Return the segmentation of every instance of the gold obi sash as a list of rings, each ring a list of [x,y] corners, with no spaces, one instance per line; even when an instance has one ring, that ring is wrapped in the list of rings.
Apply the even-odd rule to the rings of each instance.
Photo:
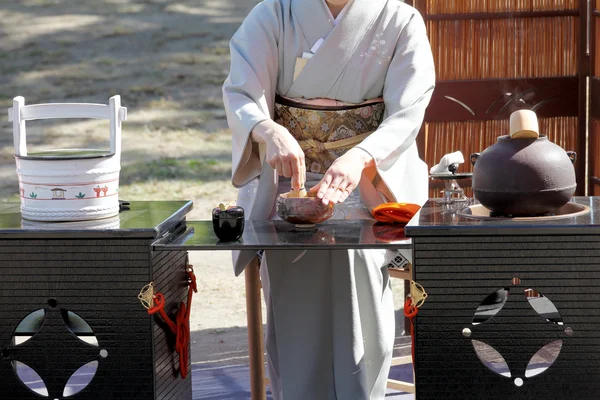
[[[274,112],[274,121],[286,128],[299,143],[304,152],[307,171],[320,174],[324,174],[336,159],[358,144],[378,128],[383,119],[385,108],[384,101],[380,98],[371,100],[361,104],[349,104],[327,99],[308,100],[300,99],[293,99],[276,96]]]

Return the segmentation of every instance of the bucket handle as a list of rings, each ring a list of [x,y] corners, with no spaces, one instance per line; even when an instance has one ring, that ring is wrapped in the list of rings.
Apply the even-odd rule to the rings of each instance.
[[[16,156],[27,156],[26,133],[25,122],[30,120],[49,119],[84,118],[110,120],[110,152],[120,157],[121,149],[121,123],[127,119],[127,108],[121,106],[121,100],[119,94],[110,98],[108,105],[98,104],[76,103],[62,103],[40,104],[25,106],[25,102],[24,98],[20,96],[13,99],[13,107],[8,110],[8,114],[9,122],[13,122],[13,134],[15,153]]]

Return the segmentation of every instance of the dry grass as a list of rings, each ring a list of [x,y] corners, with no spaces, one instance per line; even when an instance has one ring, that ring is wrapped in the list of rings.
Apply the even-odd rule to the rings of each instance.
[[[151,199],[154,194],[151,182],[153,178],[172,188],[171,193],[182,193],[177,187],[177,179],[189,186],[203,187],[205,180],[218,180],[227,188],[230,168],[230,157],[191,154],[187,149],[197,148],[200,137],[203,143],[210,143],[215,154],[227,154],[229,147],[223,115],[220,87],[226,76],[229,60],[226,40],[238,27],[234,24],[211,24],[209,19],[235,12],[242,16],[254,5],[250,1],[240,9],[238,3],[220,2],[217,8],[203,7],[201,1],[182,1],[174,9],[171,1],[141,0],[127,2],[111,0],[78,2],[77,15],[68,0],[25,0],[2,9],[3,27],[8,33],[2,44],[12,51],[0,50],[0,108],[10,108],[13,96],[24,95],[27,103],[71,101],[106,103],[111,95],[120,94],[124,103],[129,109],[129,121],[125,122],[123,135],[124,191],[135,198]],[[74,123],[49,122],[45,127],[31,130],[29,139],[32,144],[43,143],[47,148],[90,145],[89,138],[106,138],[105,126],[93,126],[90,131]],[[0,177],[8,184],[0,186],[0,196],[14,200],[16,178],[12,154],[11,135],[2,135],[0,139]],[[31,25],[32,29],[22,29],[22,15],[31,15]],[[8,133],[11,128],[5,120],[0,120],[0,129]],[[185,192],[194,196],[204,196],[205,189]],[[220,134],[225,140],[216,139]],[[205,17],[202,10],[208,10]]]

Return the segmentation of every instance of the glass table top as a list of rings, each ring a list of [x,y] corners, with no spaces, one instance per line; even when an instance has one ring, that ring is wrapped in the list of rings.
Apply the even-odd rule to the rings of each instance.
[[[157,249],[211,250],[242,250],[283,249],[371,249],[375,248],[392,249],[411,248],[411,240],[405,237],[403,227],[399,225],[381,225],[372,220],[336,220],[323,223],[311,228],[300,228],[283,221],[262,222],[256,221],[246,221],[243,235],[240,240],[232,242],[220,242],[213,230],[212,221],[188,221],[186,231],[174,238],[156,242],[153,246]]]

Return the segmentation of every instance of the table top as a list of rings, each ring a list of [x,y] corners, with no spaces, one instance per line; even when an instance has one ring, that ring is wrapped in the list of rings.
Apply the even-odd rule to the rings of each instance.
[[[331,220],[318,225],[314,229],[303,230],[283,221],[260,222],[247,220],[243,237],[237,242],[221,243],[213,232],[212,221],[187,221],[187,230],[170,242],[159,239],[169,230],[183,221],[194,205],[189,201],[131,201],[130,209],[123,211],[116,217],[91,221],[67,222],[39,222],[22,219],[19,203],[0,203],[0,239],[55,238],[85,238],[130,237],[157,239],[155,246],[165,248],[193,250],[213,250],[325,248],[331,249],[387,248],[392,249],[412,247],[410,237],[425,236],[574,234],[600,234],[600,197],[574,197],[571,202],[589,207],[589,212],[574,216],[556,219],[520,220],[508,219],[480,220],[467,217],[455,209],[430,199],[406,227],[379,224],[372,220]]]
[[[212,250],[252,250],[275,249],[285,250],[290,249],[371,249],[375,248],[392,249],[411,248],[411,240],[405,237],[403,227],[377,224],[374,220],[331,220],[309,229],[300,229],[284,221],[261,222],[257,221],[246,221],[243,236],[239,241],[231,242],[220,242],[214,233],[211,221],[188,221],[186,232],[174,238],[167,238],[154,244],[155,249]]]
[[[167,249],[202,250],[233,250],[290,249],[307,248],[314,249],[411,248],[411,240],[405,237],[403,227],[377,224],[374,220],[331,220],[310,229],[298,229],[293,225],[283,221],[260,222],[256,221],[246,221],[244,233],[239,241],[224,243],[219,241],[214,233],[211,221],[187,221],[185,228],[180,230],[181,223],[192,208],[192,201],[132,201],[128,210],[124,210],[117,217],[90,221],[68,222],[41,222],[26,220],[21,217],[19,203],[0,203],[0,239],[41,239],[100,238],[143,238],[156,239],[153,244],[155,248]],[[176,225],[177,229],[170,233]]]
[[[185,219],[185,215],[193,208],[192,201],[134,201],[130,203],[129,210],[124,210],[117,216],[109,218],[89,221],[65,222],[42,222],[26,220],[21,217],[20,203],[0,203],[0,239],[23,239],[34,238],[38,239],[51,238],[98,238],[115,237],[158,238],[178,223]]]
[[[408,224],[405,229],[408,237],[426,236],[448,236],[489,235],[493,236],[512,235],[567,235],[579,234],[583,235],[600,234],[600,197],[574,197],[571,202],[589,207],[589,212],[559,219],[536,219],[532,218],[520,220],[510,219],[491,219],[483,220],[466,217],[455,203],[451,206],[439,203],[434,200],[429,200],[416,216]]]

